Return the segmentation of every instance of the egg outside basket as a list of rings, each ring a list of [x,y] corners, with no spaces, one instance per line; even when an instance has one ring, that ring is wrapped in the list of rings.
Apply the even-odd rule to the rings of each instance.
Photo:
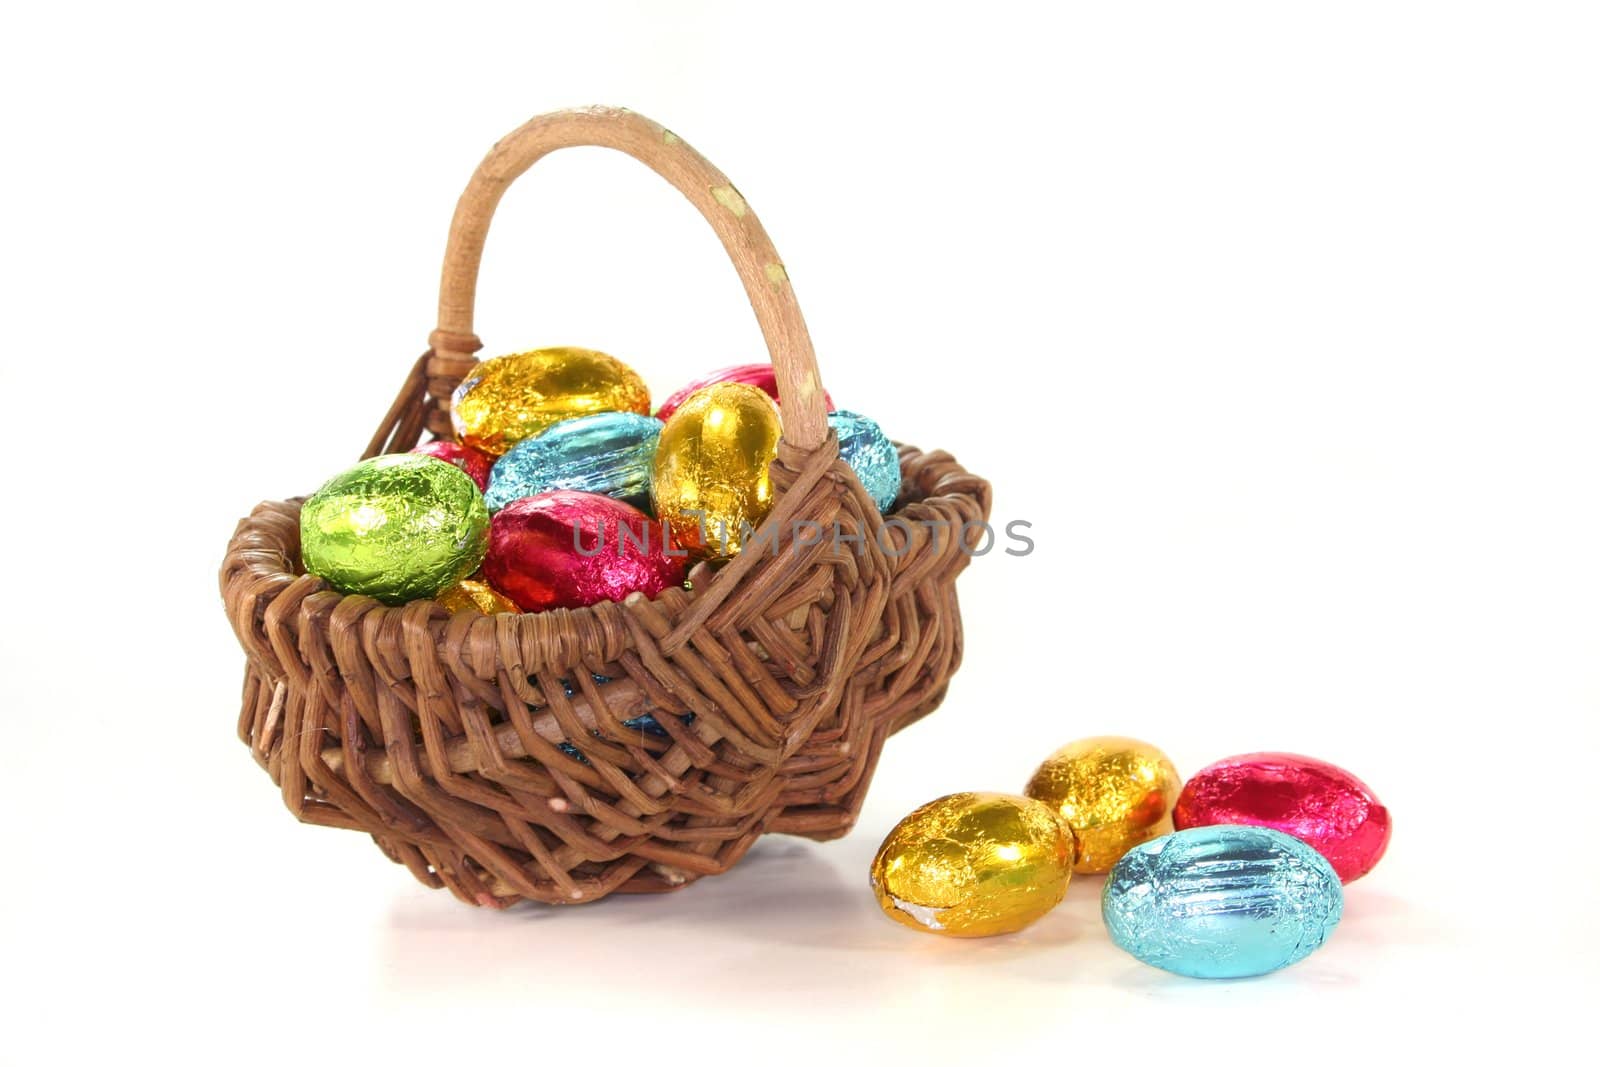
[[[228,614],[247,657],[239,735],[279,787],[286,806],[303,822],[363,831],[421,881],[475,905],[588,902],[615,892],[657,892],[729,869],[764,832],[833,839],[852,827],[886,737],[936,708],[961,658],[962,637],[954,584],[989,513],[990,487],[944,453],[900,447],[904,487],[892,514],[882,518],[849,467],[839,460],[810,341],[783,266],[754,213],[728,180],[672,132],[627,110],[591,108],[537,117],[497,144],[476,171],[454,214],[443,271],[438,327],[365,453],[405,451],[426,431],[449,434],[448,397],[476,362],[472,319],[476,276],[491,214],[509,184],[545,154],[575,145],[624,151],[676,186],[710,222],[738,271],[764,334],[779,383],[783,436],[772,472],[776,502],[760,533],[776,538],[777,552],[745,552],[715,574],[698,567],[692,587],[578,609],[519,615],[451,614],[433,600],[393,606],[339,593],[301,570],[298,500],[262,503],[237,526],[219,577]]]

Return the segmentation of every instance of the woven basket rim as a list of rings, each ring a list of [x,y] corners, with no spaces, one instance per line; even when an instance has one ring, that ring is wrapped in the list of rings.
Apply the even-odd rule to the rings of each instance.
[[[915,521],[918,513],[941,507],[964,508],[962,500],[976,503],[985,519],[990,511],[989,483],[957,466],[957,473],[944,473],[935,484],[934,491],[922,491],[922,487],[911,485],[912,495],[896,501],[895,509],[882,515],[886,525],[893,518]],[[653,597],[638,591],[621,601],[603,601],[591,605],[534,612],[503,613],[491,616],[468,612],[460,613],[472,626],[493,625],[500,619],[517,620],[519,625],[530,627],[538,624],[527,621],[545,615],[549,620],[566,619],[581,627],[586,619],[597,622],[636,597],[659,602],[664,597],[681,596],[691,601],[709,592],[709,584],[690,590],[674,586]],[[256,579],[287,579],[289,583],[308,578],[322,585],[309,596],[324,592],[348,601],[371,602],[371,611],[400,611],[420,603],[432,604],[437,609],[433,622],[437,638],[455,617],[433,597],[419,598],[400,604],[389,604],[362,594],[341,592],[321,578],[288,566],[273,567],[259,555],[241,569]],[[298,509],[310,494],[260,502],[238,525],[242,528],[263,508],[287,506]],[[925,453],[914,446],[895,441],[903,463],[920,458],[937,459],[949,456],[941,452]],[[922,543],[914,541],[900,556],[889,555],[898,570],[914,561]],[[711,582],[722,581],[725,570],[714,571]],[[766,519],[758,529],[766,529]]]

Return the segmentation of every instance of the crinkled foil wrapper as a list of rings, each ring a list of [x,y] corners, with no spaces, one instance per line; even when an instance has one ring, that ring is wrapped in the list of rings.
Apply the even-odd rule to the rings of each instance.
[[[1062,900],[1071,877],[1074,851],[1071,832],[1046,805],[1023,797],[994,793],[959,793],[944,797],[915,810],[897,825],[883,843],[870,869],[871,886],[882,910],[898,922],[918,930],[954,937],[980,937],[1014,932],[1037,920]]]
[[[505,613],[520,613],[520,608],[510,599],[497,591],[484,580],[464,579],[437,594],[436,598],[445,608],[453,613],[467,611],[485,615]]]
[[[769,363],[759,363],[726,367],[706,375],[676,391],[663,402],[657,411],[657,418],[665,422],[692,395],[707,386],[723,382],[737,382],[754,386],[760,389],[776,402],[781,403],[774,367]],[[824,400],[829,411],[835,410],[831,398],[824,390]]]
[[[526,612],[579,607],[604,601],[621,601],[635,591],[653,597],[666,587],[683,582],[687,556],[672,541],[662,526],[622,500],[570,490],[555,490],[515,501],[494,514],[482,575]]]
[[[535,436],[519,442],[494,464],[485,498],[490,511],[496,511],[515,500],[555,489],[570,489],[630,500],[648,500],[652,465],[663,426],[657,418],[630,412],[604,412],[559,422]]]
[[[1025,787],[1025,794],[1051,805],[1075,831],[1079,851],[1075,870],[1080,873],[1105,873],[1133,846],[1170,832],[1173,827],[1171,813],[1182,783],[1175,766],[1158,748],[1143,741],[1119,736],[1098,736],[1071,742],[1046,759]]]
[[[697,557],[731,557],[743,549],[746,529],[755,530],[773,506],[774,498],[769,468],[776,455],[780,431],[777,407],[762,390],[740,383],[718,383],[692,395],[665,424],[658,443],[652,472],[651,493],[655,514],[669,523],[677,542]]]
[[[429,456],[405,454],[374,457],[333,478],[306,501],[301,512],[302,561],[307,572],[319,576],[341,592],[367,595],[392,605],[430,597],[474,572],[485,555],[490,515],[471,477],[453,464]]]
[[[494,457],[454,441],[439,439],[419,445],[411,450],[412,454],[428,455],[451,463],[466,472],[481,490],[486,489]]]
[[[1384,854],[1391,834],[1390,813],[1361,779],[1336,766],[1307,757],[1284,753],[1258,753],[1224,759],[1197,772],[1185,785],[1173,813],[1177,828],[1219,824],[1261,825],[1287,833],[1313,846],[1329,861],[1344,883],[1366,875]]]
[[[1111,870],[1102,893],[1102,916],[1115,943],[1142,961],[1180,975],[1204,978],[1245,977],[1268,973],[1302,959],[1323,944],[1342,916],[1343,894],[1338,875],[1316,850],[1297,839],[1268,828],[1241,826],[1211,826],[1180,831],[1134,848]]]
[[[496,456],[505,454],[514,444],[564,420],[603,411],[651,412],[648,388],[636,372],[610,355],[585,348],[556,347],[496,357],[477,365],[452,394],[451,420],[461,443]]]
[[[901,473],[897,449],[875,420],[849,411],[840,410],[828,415],[828,422],[838,435],[840,455],[860,480],[880,512],[885,513],[892,508],[901,488]]]

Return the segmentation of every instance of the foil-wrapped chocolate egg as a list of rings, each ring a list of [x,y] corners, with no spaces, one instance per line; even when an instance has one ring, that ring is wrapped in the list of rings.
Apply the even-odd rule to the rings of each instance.
[[[393,605],[430,597],[476,570],[485,553],[489,515],[477,486],[462,469],[431,456],[392,454],[371,458],[336,476],[305,501],[301,513],[301,553],[306,571],[322,578],[340,592],[366,595]]]
[[[946,796],[916,809],[896,826],[882,844],[871,866],[870,881],[879,905],[890,918],[914,929],[954,937],[980,937],[1014,932],[1037,920],[1062,900],[1071,877],[1074,850],[1071,832],[1044,803],[1006,794],[968,792]]]
[[[515,500],[554,489],[569,489],[643,502],[648,499],[652,464],[663,423],[651,416],[630,412],[603,412],[563,421],[515,445],[494,464],[484,499],[492,512]]]
[[[762,390],[743,383],[726,382],[709,385],[686,400],[666,422],[657,445],[650,488],[655,514],[668,523],[677,542],[697,557],[729,557],[737,554],[775,502],[769,468],[776,455],[780,429],[777,406]]]
[[[468,611],[486,615],[505,613],[520,613],[520,608],[507,597],[497,591],[484,580],[465,579],[438,593],[435,599],[453,614]]]
[[[488,551],[483,563],[483,577],[526,612],[579,607],[607,600],[621,601],[636,590],[650,596],[683,581],[687,555],[673,543],[665,527],[622,500],[570,490],[555,490],[514,501],[494,514],[490,526]]]
[[[888,512],[892,507],[901,487],[901,473],[897,449],[874,420],[852,412],[840,410],[828,415],[828,423],[838,436],[840,458],[846,462],[861,482],[880,512]]]
[[[1392,829],[1389,812],[1361,780],[1337,766],[1304,756],[1281,753],[1258,753],[1221,760],[1202,769],[1185,784],[1174,809],[1174,823],[1179,829],[1216,824],[1242,824],[1264,826],[1284,832],[1313,846],[1326,858],[1344,883],[1368,873],[1386,851]]]
[[[1025,788],[1026,795],[1051,805],[1075,832],[1079,849],[1075,869],[1079,873],[1106,873],[1129,848],[1173,830],[1171,812],[1182,783],[1172,762],[1156,747],[1128,737],[1102,736],[1082,739],[1066,745],[1043,762]]]
[[[1236,978],[1265,974],[1300,960],[1322,945],[1342,916],[1343,892],[1338,876],[1318,852],[1297,839],[1266,827],[1212,826],[1180,831],[1134,847],[1113,867],[1102,892],[1102,916],[1114,942],[1140,960],[1173,973],[1200,978]]]
[[[453,464],[468,474],[481,491],[487,488],[493,461],[492,457],[482,452],[450,440],[440,439],[422,444],[411,450],[412,454],[427,455]]]
[[[710,385],[725,382],[736,382],[751,385],[760,389],[776,402],[781,402],[773,366],[768,362],[727,367],[704,376],[676,391],[663,402],[655,416],[664,423],[692,394]],[[824,390],[824,399],[829,411],[834,410],[831,398]]]
[[[514,444],[563,420],[604,411],[629,411],[648,415],[650,408],[648,388],[636,372],[610,355],[585,348],[556,347],[496,357],[478,364],[456,389],[451,401],[451,417],[458,439],[464,444],[495,456],[505,454]]]

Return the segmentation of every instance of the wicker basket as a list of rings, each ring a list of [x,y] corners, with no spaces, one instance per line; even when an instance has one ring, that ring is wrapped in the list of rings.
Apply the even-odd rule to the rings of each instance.
[[[413,448],[424,430],[447,435],[450,393],[476,362],[472,317],[477,272],[491,214],[510,183],[551,150],[588,144],[623,151],[675,185],[709,221],[737,268],[762,329],[780,385],[783,438],[773,471],[777,552],[744,553],[714,574],[703,565],[691,574],[693,590],[524,615],[451,614],[431,600],[393,607],[336,592],[300,568],[299,499],[261,504],[237,527],[220,574],[226,609],[248,659],[238,732],[303,822],[365,831],[421,881],[475,905],[588,902],[615,892],[661,892],[730,868],[763,832],[832,839],[852,827],[886,736],[936,708],[962,652],[954,581],[989,510],[990,487],[945,454],[900,447],[904,487],[892,515],[883,517],[837,452],[807,331],[782,265],[755,214],[723,175],[669,130],[627,110],[592,108],[536,117],[495,146],[475,173],[453,216],[444,266],[437,329],[366,453]],[[658,726],[624,725],[649,712]],[[808,522],[843,536],[816,538]]]

